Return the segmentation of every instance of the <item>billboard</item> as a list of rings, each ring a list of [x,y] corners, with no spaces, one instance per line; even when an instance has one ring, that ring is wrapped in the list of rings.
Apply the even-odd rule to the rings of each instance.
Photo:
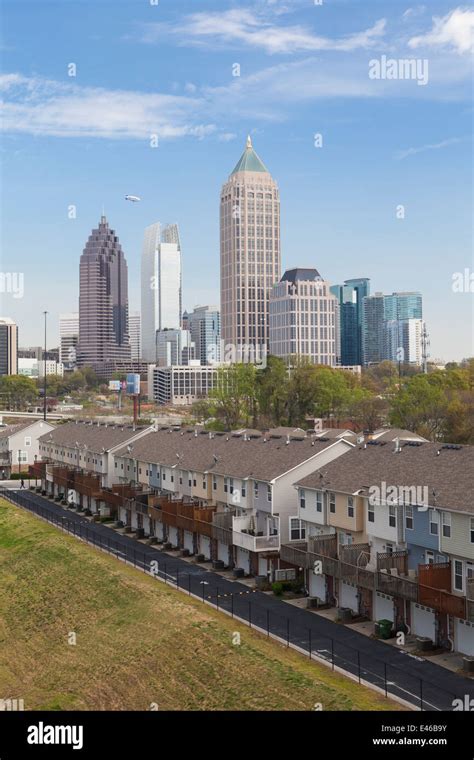
[[[134,395],[138,395],[140,392],[140,374],[127,374],[126,379],[126,390],[128,394]]]
[[[121,389],[121,384],[120,380],[110,380],[108,386],[110,391],[120,391]]]

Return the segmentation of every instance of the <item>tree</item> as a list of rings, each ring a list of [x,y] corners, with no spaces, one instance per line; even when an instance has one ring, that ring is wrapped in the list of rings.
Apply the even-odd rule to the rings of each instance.
[[[430,440],[435,441],[442,439],[446,424],[446,417],[448,405],[448,399],[442,386],[437,382],[431,382],[432,375],[418,375],[408,380],[401,388],[399,392],[392,400],[390,416],[390,421],[393,425],[413,431],[425,436]]]
[[[351,418],[358,428],[362,430],[366,430],[371,433],[382,425],[386,419],[387,414],[389,407],[388,401],[380,396],[374,396],[367,392],[361,389],[359,394],[353,394],[350,404],[349,411]]]
[[[38,392],[34,380],[28,377],[21,375],[7,375],[0,377],[0,396],[3,405],[11,409],[19,410],[23,410],[29,405],[34,403],[38,397]]]
[[[256,376],[257,371],[254,364],[233,364],[219,369],[217,375],[216,385],[209,397],[209,410],[210,416],[214,417],[218,426],[223,425],[225,429],[234,429],[238,427],[247,427],[251,424],[256,425],[257,409]]]
[[[259,411],[259,423],[264,426],[281,425],[286,423],[288,411],[288,391],[289,381],[287,367],[283,359],[273,356],[268,357],[267,365],[263,370],[259,370],[256,374],[257,388],[257,395]]]

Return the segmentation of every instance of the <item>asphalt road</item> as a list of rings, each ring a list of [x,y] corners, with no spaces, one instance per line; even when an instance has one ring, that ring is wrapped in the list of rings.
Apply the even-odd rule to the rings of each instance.
[[[285,643],[299,648],[313,657],[319,657],[384,690],[388,696],[396,696],[417,707],[426,710],[452,710],[453,699],[474,698],[474,682],[424,659],[416,657],[381,641],[368,638],[349,627],[335,623],[304,609],[297,608],[263,592],[250,590],[243,583],[228,580],[217,573],[170,555],[154,547],[144,545],[128,535],[123,535],[100,523],[92,523],[83,516],[28,490],[7,490],[4,494],[21,506],[44,517],[69,532],[156,576],[183,590],[201,598],[272,635],[277,636]]]

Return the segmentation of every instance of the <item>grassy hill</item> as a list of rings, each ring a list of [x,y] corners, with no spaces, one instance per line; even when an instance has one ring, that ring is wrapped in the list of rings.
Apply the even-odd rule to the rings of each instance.
[[[317,702],[326,710],[373,710],[394,709],[394,703],[252,631],[233,620],[58,531],[19,508],[0,500],[0,698],[24,698],[25,709],[146,710],[155,702],[160,710],[312,710]],[[241,636],[241,646],[234,646],[231,637],[237,630]],[[70,632],[76,635],[76,646],[67,642]]]

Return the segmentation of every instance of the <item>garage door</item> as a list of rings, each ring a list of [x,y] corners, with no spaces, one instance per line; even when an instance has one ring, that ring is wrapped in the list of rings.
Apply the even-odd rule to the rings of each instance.
[[[227,567],[229,563],[229,547],[225,544],[218,542],[218,560],[222,560]]]
[[[163,525],[162,521],[158,520],[154,520],[154,534],[159,540],[163,540]]]
[[[243,569],[246,575],[250,574],[250,553],[246,550],[239,547],[237,549],[237,561],[236,563],[238,567]]]
[[[435,612],[431,609],[412,602],[411,615],[411,631],[414,635],[426,637],[430,638],[434,643],[435,639]]]
[[[310,571],[309,576],[309,593],[310,597],[318,597],[321,601],[326,602],[326,577],[324,574],[320,574],[316,575],[314,572]]]
[[[358,613],[359,611],[359,602],[357,594],[357,587],[351,585],[341,581],[341,591],[339,603],[339,607],[346,607],[350,608],[353,612]]]
[[[474,656],[474,623],[470,623],[466,621],[455,618],[455,650],[465,655]]]
[[[211,555],[211,545],[210,538],[206,536],[200,536],[199,541],[200,553],[204,555],[206,559],[210,559]]]
[[[395,619],[393,598],[377,592],[374,601],[374,620],[376,621],[386,619],[394,622]]]
[[[177,527],[168,527],[168,540],[174,547],[178,545]]]
[[[185,530],[184,533],[184,548],[189,550],[192,554],[194,552],[193,533],[190,532]]]

